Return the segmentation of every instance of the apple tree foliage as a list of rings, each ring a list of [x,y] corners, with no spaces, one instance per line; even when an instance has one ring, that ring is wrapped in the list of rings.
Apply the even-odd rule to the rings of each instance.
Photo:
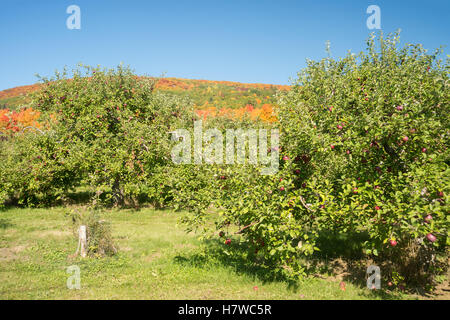
[[[323,233],[346,234],[357,233],[365,235],[367,240],[360,244],[364,254],[376,259],[390,260],[399,273],[412,266],[401,266],[406,260],[415,263],[414,272],[424,271],[426,275],[432,274],[438,264],[438,256],[448,250],[450,242],[448,235],[450,225],[449,204],[450,182],[449,153],[450,123],[448,61],[439,60],[440,49],[430,54],[419,45],[408,44],[400,49],[398,33],[376,41],[374,35],[367,40],[367,50],[357,55],[350,53],[342,59],[325,58],[319,61],[309,61],[290,91],[279,94],[280,170],[276,175],[262,176],[258,168],[251,165],[209,167],[212,182],[202,184],[208,189],[201,191],[200,179],[195,181],[197,185],[192,191],[210,194],[211,201],[219,211],[220,218],[216,222],[216,230],[210,230],[210,234],[222,236],[227,254],[233,254],[226,244],[237,242],[246,245],[250,256],[258,255],[281,272],[300,277],[306,271],[300,260],[321,249],[317,241]],[[195,210],[184,219],[191,228],[209,226],[207,210]],[[207,208],[210,203],[204,200],[198,203],[198,208]]]
[[[41,120],[48,124],[47,128],[42,130],[28,130],[3,143],[0,153],[1,160],[0,181],[1,191],[0,202],[9,201],[30,205],[45,204],[60,199],[65,200],[69,191],[81,186],[88,189],[97,204],[136,205],[144,200],[157,204],[164,200],[167,195],[159,186],[171,164],[169,132],[174,129],[187,126],[188,121],[192,121],[192,106],[184,99],[153,91],[155,81],[147,78],[137,78],[130,69],[121,66],[110,70],[81,66],[73,71],[73,76],[69,80],[67,72],[57,73],[54,79],[44,79],[44,88],[33,95],[32,107],[42,112],[43,116]]]

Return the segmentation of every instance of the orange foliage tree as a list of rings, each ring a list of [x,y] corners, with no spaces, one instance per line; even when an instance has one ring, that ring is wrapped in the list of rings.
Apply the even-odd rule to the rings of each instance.
[[[7,109],[0,110],[0,132],[5,133],[13,133],[18,132],[22,130],[27,127],[31,126],[40,129],[41,125],[38,121],[40,116],[40,112],[35,110],[31,108],[23,108],[18,112]]]
[[[265,122],[270,123],[276,122],[277,120],[274,110],[274,106],[269,104],[265,104],[260,108],[255,108],[252,104],[248,104],[244,107],[240,108],[226,108],[217,109],[216,107],[212,106],[203,109],[199,109],[195,110],[196,114],[201,118],[205,120],[209,118],[219,117],[223,117],[234,120],[239,120],[250,119],[254,121],[261,121]]]

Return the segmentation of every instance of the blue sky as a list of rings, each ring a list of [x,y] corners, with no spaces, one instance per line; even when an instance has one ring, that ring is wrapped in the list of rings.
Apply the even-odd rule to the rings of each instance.
[[[121,62],[132,67],[137,73],[158,76],[165,72],[167,77],[281,84],[288,84],[291,77],[305,65],[305,59],[319,59],[325,56],[325,41],[330,40],[333,57],[344,56],[348,49],[357,52],[365,48],[365,40],[371,31],[366,26],[367,15],[366,10],[369,5],[378,5],[381,10],[381,26],[384,33],[402,29],[402,42],[422,43],[425,48],[432,49],[449,44],[450,16],[450,0],[412,1],[319,0],[313,1],[219,0],[200,1],[194,0],[161,1],[47,0],[2,0],[0,4],[0,90],[36,82],[36,73],[46,76],[52,75],[55,69],[62,69],[66,64],[70,69],[80,62],[89,65],[116,66]],[[81,8],[81,30],[69,30],[66,26],[66,8],[73,3]]]

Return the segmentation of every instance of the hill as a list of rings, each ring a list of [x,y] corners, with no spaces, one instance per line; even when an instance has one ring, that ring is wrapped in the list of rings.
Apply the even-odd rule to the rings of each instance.
[[[282,85],[260,84],[253,84],[225,81],[197,80],[173,78],[160,78],[156,85],[156,89],[170,92],[174,94],[187,96],[191,98],[194,103],[197,110],[208,110],[235,109],[251,106],[254,108],[259,108],[266,104],[273,105],[275,102],[274,94],[279,90],[288,90],[289,86]],[[30,101],[29,94],[39,89],[42,84],[33,84],[0,91],[0,108],[7,108],[12,110],[16,110],[27,105]]]

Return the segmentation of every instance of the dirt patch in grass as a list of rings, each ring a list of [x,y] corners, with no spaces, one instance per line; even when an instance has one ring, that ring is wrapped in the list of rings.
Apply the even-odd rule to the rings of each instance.
[[[144,257],[144,261],[147,262],[151,262],[158,259],[162,257],[162,254],[158,251]]]
[[[437,285],[433,293],[429,298],[433,300],[450,300],[450,267],[447,271],[446,280],[441,283]],[[449,260],[449,264],[450,266],[450,262]]]
[[[431,299],[436,300],[450,300],[450,284],[447,278],[447,281],[437,286],[435,291],[434,294]]]
[[[20,245],[21,246],[16,246],[9,248],[0,248],[0,261],[10,261],[15,260],[19,258],[18,254],[26,249],[26,246]]]
[[[72,236],[72,233],[68,231],[54,230],[51,230],[47,231],[38,231],[34,232],[34,236],[35,235],[39,238],[45,238],[49,237],[60,238],[71,236]]]

